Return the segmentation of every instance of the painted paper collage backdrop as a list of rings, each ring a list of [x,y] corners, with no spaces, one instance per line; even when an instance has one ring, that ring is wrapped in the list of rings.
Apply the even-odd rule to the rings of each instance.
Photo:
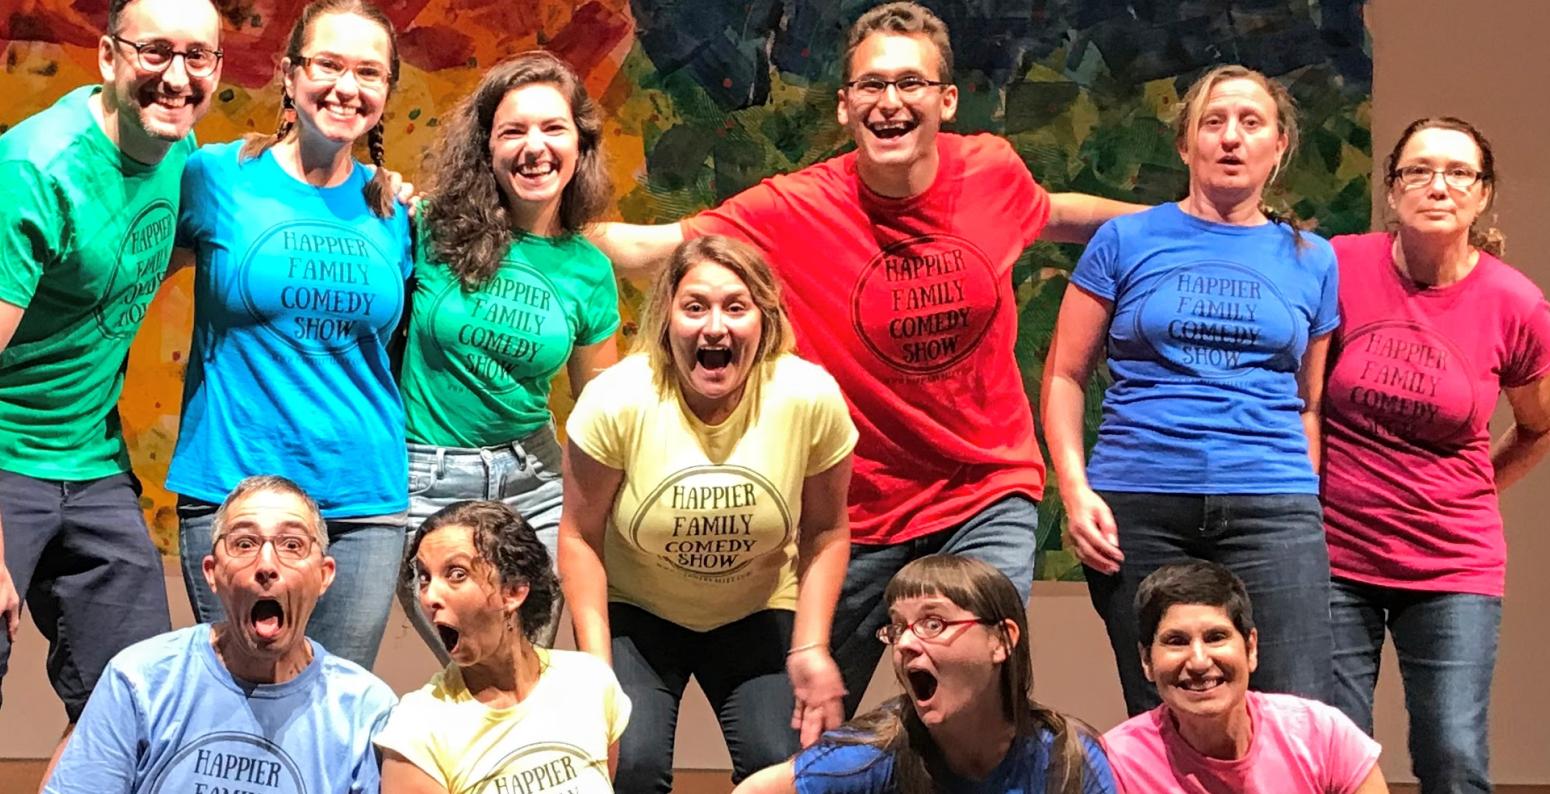
[[[606,145],[616,185],[616,216],[635,222],[668,221],[705,208],[773,173],[800,168],[843,151],[849,142],[833,116],[846,28],[873,0],[382,0],[400,32],[403,77],[386,115],[389,165],[415,177],[421,151],[435,138],[439,119],[476,81],[482,69],[509,53],[542,46],[559,53],[581,73],[606,113]],[[1366,230],[1369,224],[1371,58],[1358,0],[926,0],[952,28],[961,105],[956,130],[997,132],[1011,140],[1043,186],[1153,203],[1181,198],[1187,181],[1168,127],[1173,104],[1202,67],[1238,61],[1284,80],[1301,106],[1303,145],[1272,199],[1329,234]],[[176,553],[174,498],[161,487],[176,434],[191,311],[191,279],[182,273],[163,288],[134,347],[121,410],[154,539],[165,552]],[[109,0],[4,0],[0,7],[0,44],[6,54],[0,80],[0,131],[48,105],[72,87],[98,80],[94,51]],[[197,135],[205,142],[273,129],[280,96],[273,69],[304,0],[222,0],[228,19],[223,83]],[[1033,404],[1058,304],[1079,248],[1040,243],[1025,253],[1014,274],[1021,310],[1018,353]],[[1080,578],[1072,557],[1059,550],[1060,500],[1051,487],[1041,508],[1044,578]],[[642,284],[623,287],[628,333]],[[1089,402],[1089,434],[1095,427],[1100,391],[1093,388]],[[569,408],[565,389],[554,390],[561,419]]]

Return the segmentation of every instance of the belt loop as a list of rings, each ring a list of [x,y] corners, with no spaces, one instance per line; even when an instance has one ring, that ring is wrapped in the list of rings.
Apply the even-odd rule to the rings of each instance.
[[[509,442],[509,444],[517,466],[519,470],[523,470],[528,469],[527,454],[522,444],[520,439]]]
[[[434,476],[436,480],[442,479],[445,475],[445,460],[446,452],[445,448],[437,447],[433,466]]]

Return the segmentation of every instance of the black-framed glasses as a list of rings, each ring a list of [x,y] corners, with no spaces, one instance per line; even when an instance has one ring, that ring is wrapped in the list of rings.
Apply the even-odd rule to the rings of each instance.
[[[183,50],[176,49],[164,41],[136,42],[111,33],[110,38],[117,44],[126,45],[135,50],[139,67],[144,71],[156,73],[162,72],[170,66],[175,57],[183,57],[185,71],[192,77],[207,77],[214,73],[223,56],[223,52],[218,49],[212,49],[196,46]]]
[[[333,82],[341,79],[346,72],[352,73],[357,84],[363,87],[374,89],[381,88],[387,85],[391,77],[389,69],[385,66],[377,63],[364,62],[351,65],[336,57],[324,55],[317,56],[298,56],[292,60],[295,64],[304,68],[310,79],[321,82]]]
[[[950,83],[930,80],[916,75],[908,75],[892,81],[873,76],[864,77],[845,83],[846,89],[868,99],[881,97],[891,85],[902,98],[912,99],[918,97],[929,87],[947,87]]]
[[[1394,176],[1404,187],[1412,189],[1430,185],[1437,175],[1441,175],[1446,185],[1457,190],[1467,190],[1483,178],[1483,173],[1471,167],[1458,165],[1441,168],[1433,168],[1425,165],[1413,164],[1395,169]]]
[[[880,627],[876,633],[877,638],[884,644],[893,645],[907,631],[914,633],[916,637],[922,640],[930,640],[942,635],[948,628],[959,625],[976,624],[993,625],[994,621],[978,618],[972,618],[956,620],[947,620],[934,615],[927,615],[909,623],[890,623]]]
[[[255,558],[266,544],[271,545],[277,557],[289,561],[301,561],[310,557],[316,539],[310,535],[292,534],[285,534],[268,537],[252,533],[241,532],[222,535],[220,540],[229,556],[239,559]]]

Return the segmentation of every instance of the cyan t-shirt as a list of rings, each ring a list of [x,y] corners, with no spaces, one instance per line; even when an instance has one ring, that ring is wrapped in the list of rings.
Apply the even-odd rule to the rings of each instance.
[[[1073,284],[1114,304],[1107,342],[1108,367],[1114,380],[1103,400],[1103,418],[1087,470],[1091,486],[1100,490],[1178,493],[1317,493],[1318,481],[1308,458],[1296,377],[1309,340],[1332,332],[1338,325],[1336,262],[1328,241],[1303,232],[1300,247],[1285,224],[1238,226],[1208,222],[1185,213],[1174,203],[1106,222],[1092,238],[1072,275]]]
[[[893,777],[893,757],[885,751],[865,744],[838,744],[821,741],[797,755],[794,760],[796,789],[801,794],[886,794],[897,790]],[[985,779],[977,781],[958,777],[943,767],[931,770],[938,791],[954,794],[1044,794],[1054,734],[1041,730],[1037,740],[1027,737],[1016,737],[1003,760]],[[1082,791],[1086,794],[1116,794],[1117,788],[1106,756],[1095,739],[1083,736],[1081,741],[1086,757]]]
[[[464,448],[491,446],[521,438],[547,425],[551,419],[548,404],[552,381],[577,348],[605,341],[620,326],[617,285],[611,263],[601,251],[578,234],[550,238],[524,233],[513,241],[494,274],[477,288],[467,288],[449,266],[436,260],[423,225],[415,265],[416,282],[402,376],[408,439],[417,443]]]
[[[282,684],[254,684],[236,680],[219,660],[211,644],[211,625],[200,624],[141,641],[115,656],[99,680],[45,790],[47,794],[185,793],[260,792],[264,794],[376,794],[381,779],[371,738],[382,728],[396,699],[387,685],[358,665],[330,654],[314,641],[312,662],[295,678]]]
[[[411,265],[408,221],[402,206],[387,220],[374,215],[363,196],[368,170],[359,164],[339,187],[319,188],[294,179],[279,166],[271,151],[239,163],[240,142],[204,146],[190,158],[184,173],[177,243],[196,251],[194,326],[186,374],[181,427],[167,478],[168,490],[216,504],[246,475],[280,474],[296,482],[317,500],[326,518],[386,515],[407,509],[407,465],[402,402],[388,362],[387,345],[403,311],[404,283]]]

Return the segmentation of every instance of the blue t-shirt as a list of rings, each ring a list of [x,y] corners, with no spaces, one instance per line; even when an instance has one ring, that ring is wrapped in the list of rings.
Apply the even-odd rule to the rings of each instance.
[[[1233,226],[1205,221],[1185,213],[1174,203],[1107,221],[1090,241],[1072,276],[1073,284],[1114,304],[1107,342],[1108,366],[1114,381],[1104,396],[1102,421],[1087,472],[1092,488],[1113,491],[1224,494],[1317,493],[1318,481],[1308,458],[1296,376],[1309,340],[1332,332],[1338,325],[1336,261],[1328,241],[1304,232],[1300,248],[1286,225]]]
[[[797,755],[794,760],[796,789],[801,794],[883,794],[894,791],[892,755],[869,745],[838,744],[821,741]],[[1053,734],[1042,730],[1037,741],[1027,737],[1016,737],[1003,760],[984,780],[976,781],[961,778],[942,768],[931,770],[938,790],[958,794],[1044,794]],[[1081,740],[1086,756],[1083,783],[1083,794],[1115,794],[1117,788],[1106,756],[1095,739],[1083,735]]]
[[[376,794],[381,780],[371,739],[384,724],[396,699],[387,685],[356,664],[332,655],[314,641],[312,662],[295,678],[282,684],[258,685],[236,680],[218,659],[211,643],[211,626],[201,624],[141,641],[116,655],[102,674],[45,790],[46,794],[72,794],[261,792],[268,794]]]
[[[407,509],[407,465],[402,401],[389,364],[387,345],[403,311],[404,283],[411,266],[408,222],[401,206],[386,220],[373,215],[362,194],[368,171],[358,163],[348,180],[335,188],[319,188],[294,179],[279,166],[271,151],[239,163],[240,142],[205,146],[189,158],[183,177],[177,244],[196,250],[194,327],[185,380],[181,427],[166,482],[169,491],[217,503],[246,475],[279,474],[292,479],[317,500],[326,518],[387,515]]]

